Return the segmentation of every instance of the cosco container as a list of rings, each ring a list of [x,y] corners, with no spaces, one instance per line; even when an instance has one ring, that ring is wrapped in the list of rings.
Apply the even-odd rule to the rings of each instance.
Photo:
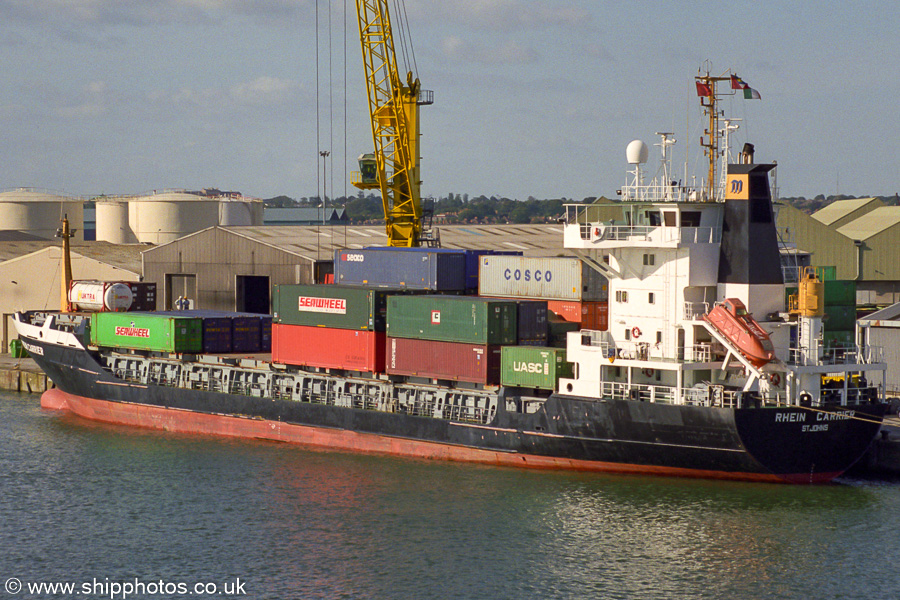
[[[501,385],[510,386],[555,390],[560,377],[572,378],[573,374],[573,365],[566,361],[566,350],[562,348],[539,347],[529,346],[507,346],[502,348],[501,361]]]
[[[385,335],[381,332],[328,328],[272,323],[272,359],[273,363],[368,372],[384,372],[385,350]]]
[[[491,299],[467,296],[449,296],[428,295],[424,296],[391,296],[388,300],[386,333],[391,337],[414,338],[475,344],[515,344],[517,332],[517,309],[515,301]]]
[[[517,345],[546,346],[548,337],[548,310],[547,301],[533,300],[521,300],[516,302],[518,315],[517,324]]]
[[[344,285],[352,285],[383,288],[403,288],[436,291],[452,291],[461,292],[466,289],[466,257],[462,251],[445,251],[430,249],[366,248],[357,250],[341,249],[335,251],[334,268],[334,283]]]
[[[277,285],[273,297],[273,316],[277,323],[350,329],[384,331],[387,297],[391,292],[386,290],[338,285]]]
[[[389,338],[387,342],[386,370],[388,374],[478,383],[486,385],[498,385],[500,377],[501,346],[402,338]]]
[[[561,257],[547,258],[507,256],[481,256],[479,279],[479,295],[486,296],[556,300],[591,301],[608,300],[608,282],[603,276],[578,259]]]
[[[146,350],[162,352],[187,353],[202,353],[202,326],[200,318],[170,316],[151,313],[130,313],[102,312],[91,314],[91,341],[92,345]]]

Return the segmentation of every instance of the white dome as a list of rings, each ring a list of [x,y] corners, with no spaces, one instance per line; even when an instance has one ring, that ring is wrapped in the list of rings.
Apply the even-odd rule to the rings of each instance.
[[[626,156],[628,164],[643,164],[647,162],[649,155],[649,150],[647,145],[641,140],[632,140],[626,148]]]

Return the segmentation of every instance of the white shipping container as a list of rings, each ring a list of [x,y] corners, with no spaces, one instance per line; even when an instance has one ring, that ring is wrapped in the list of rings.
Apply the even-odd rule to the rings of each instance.
[[[479,268],[479,295],[512,298],[581,301],[608,301],[608,282],[604,277],[577,258],[555,257],[549,258],[497,255],[481,256]]]

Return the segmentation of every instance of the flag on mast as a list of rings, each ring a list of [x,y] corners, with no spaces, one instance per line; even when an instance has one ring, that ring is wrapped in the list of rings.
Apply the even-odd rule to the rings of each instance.
[[[742,90],[745,99],[761,99],[760,93],[756,90],[752,88],[737,75],[731,75],[731,86],[733,90]]]

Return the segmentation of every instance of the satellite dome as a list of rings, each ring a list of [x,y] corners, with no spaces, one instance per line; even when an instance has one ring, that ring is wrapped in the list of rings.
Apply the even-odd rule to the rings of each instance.
[[[626,148],[626,152],[627,162],[630,164],[643,164],[647,162],[649,155],[649,150],[647,145],[641,140],[632,140]]]

